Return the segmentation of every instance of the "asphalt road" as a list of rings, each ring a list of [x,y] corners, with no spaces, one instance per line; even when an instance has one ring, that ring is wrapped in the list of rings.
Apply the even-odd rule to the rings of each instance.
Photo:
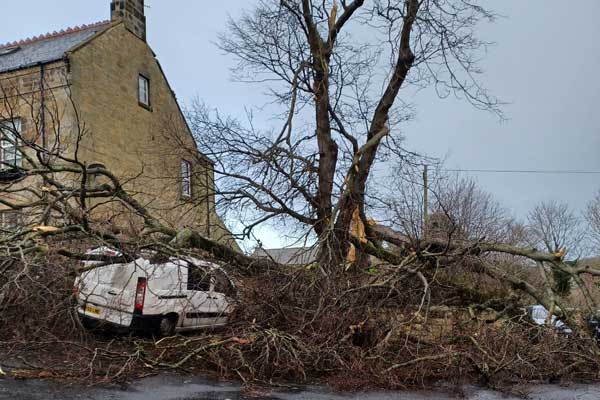
[[[215,382],[199,378],[192,378],[170,375],[162,375],[143,380],[125,389],[77,386],[39,381],[16,381],[8,379],[0,379],[0,400],[199,400],[212,400],[269,399],[292,400],[389,400],[393,399],[412,400],[446,400],[456,398],[451,395],[438,392],[393,392],[342,394],[336,394],[317,387],[305,387],[292,390],[275,390],[268,394],[250,397],[243,395],[239,384]],[[526,390],[531,400],[600,400],[600,385],[596,386],[579,385],[570,387],[538,386]],[[512,397],[493,392],[469,388],[465,398],[472,400],[504,400],[521,399],[524,397]]]

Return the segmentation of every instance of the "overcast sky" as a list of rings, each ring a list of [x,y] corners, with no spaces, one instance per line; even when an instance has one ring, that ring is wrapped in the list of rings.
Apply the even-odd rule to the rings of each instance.
[[[496,42],[487,55],[483,64],[485,71],[484,82],[494,95],[510,103],[504,109],[509,121],[500,124],[496,116],[476,110],[467,104],[455,99],[438,100],[431,91],[423,91],[414,100],[417,105],[417,119],[404,128],[407,148],[434,156],[447,157],[447,167],[460,169],[600,171],[600,43],[600,0],[518,0],[487,1],[488,5],[507,17],[481,30],[481,37]],[[157,55],[180,101],[185,104],[196,96],[225,113],[240,115],[245,107],[264,102],[256,88],[230,81],[228,68],[233,63],[214,46],[217,34],[222,30],[228,14],[237,14],[242,7],[248,7],[253,0],[147,0],[148,41]],[[600,174],[531,174],[472,173],[484,189],[488,190],[517,216],[522,217],[539,201],[550,199],[567,202],[579,211],[600,187]],[[110,0],[22,0],[2,2],[0,32],[0,42],[7,42],[67,27],[110,18]],[[276,235],[266,235],[264,242],[267,247],[280,245]]]

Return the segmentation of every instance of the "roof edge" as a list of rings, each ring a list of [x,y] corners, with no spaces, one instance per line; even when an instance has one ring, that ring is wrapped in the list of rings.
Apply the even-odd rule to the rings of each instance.
[[[47,33],[11,42],[0,44],[0,49],[3,49],[12,47],[25,45],[33,43],[44,40],[51,39],[95,28],[111,24],[111,21],[107,20],[101,21],[89,24],[84,24],[80,26],[71,27],[57,31]]]
[[[123,22],[115,22],[107,21],[104,27],[93,35],[82,42],[74,46],[65,52],[66,55],[72,54],[85,46],[100,36],[114,28]],[[98,25],[101,26],[103,25]]]

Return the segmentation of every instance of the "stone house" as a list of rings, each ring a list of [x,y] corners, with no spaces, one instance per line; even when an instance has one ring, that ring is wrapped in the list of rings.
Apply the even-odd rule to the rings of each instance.
[[[40,185],[32,178],[23,178],[20,173],[26,166],[25,151],[13,135],[18,131],[23,139],[49,150],[51,154],[65,154],[78,159],[87,166],[103,165],[124,182],[126,190],[164,222],[175,227],[192,226],[210,238],[221,241],[230,240],[231,236],[215,211],[213,163],[208,158],[200,154],[175,96],[154,53],[146,41],[146,18],[144,14],[144,0],[111,0],[111,20],[64,30],[0,46],[0,185],[25,188]],[[0,229],[13,229],[24,222],[18,210],[9,209],[7,205],[27,201],[25,195],[8,195],[0,186]],[[96,218],[113,218],[123,224],[128,220],[117,205],[105,204],[95,210]]]

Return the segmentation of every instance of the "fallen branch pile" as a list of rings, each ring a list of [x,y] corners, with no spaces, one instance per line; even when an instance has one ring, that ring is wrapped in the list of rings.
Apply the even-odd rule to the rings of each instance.
[[[595,380],[600,367],[595,342],[581,334],[567,339],[551,329],[533,325],[524,310],[524,297],[507,285],[492,284],[485,274],[460,269],[456,266],[421,268],[421,277],[409,271],[397,275],[393,266],[379,265],[377,274],[371,275],[359,271],[345,273],[345,279],[325,279],[317,268],[272,271],[250,277],[238,277],[243,301],[228,327],[218,330],[156,340],[150,337],[124,336],[104,332],[88,333],[81,328],[74,314],[70,290],[73,265],[41,263],[25,267],[16,261],[12,268],[11,296],[0,301],[2,321],[0,328],[0,365],[17,367],[9,371],[12,376],[79,380],[87,382],[121,382],[165,370],[211,374],[250,382],[326,382],[343,388],[428,386],[441,380],[452,382],[482,382],[495,387],[526,381]],[[45,274],[45,283],[41,285],[34,274]],[[465,287],[465,280],[477,284]]]

